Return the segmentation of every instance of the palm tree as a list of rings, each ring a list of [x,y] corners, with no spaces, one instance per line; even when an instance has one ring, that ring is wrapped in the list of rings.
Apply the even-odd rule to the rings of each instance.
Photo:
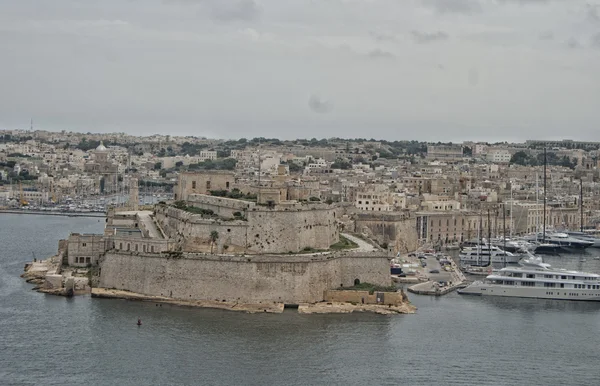
[[[211,255],[213,252],[213,246],[216,241],[219,237],[218,231],[214,230],[210,232],[211,248]]]

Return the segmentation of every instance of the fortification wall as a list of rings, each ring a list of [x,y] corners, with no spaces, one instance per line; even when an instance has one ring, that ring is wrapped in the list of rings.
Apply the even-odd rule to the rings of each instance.
[[[251,249],[267,253],[299,252],[306,248],[326,249],[339,241],[339,231],[337,223],[338,209],[326,207],[322,209],[316,208],[308,210],[255,210],[248,212],[247,216],[249,227],[249,245]]]
[[[324,290],[353,286],[355,279],[380,285],[390,285],[389,262],[386,257],[357,258],[353,257],[327,258],[317,258],[308,256],[255,257],[257,258],[217,256],[170,258],[153,255],[113,253],[109,251],[102,261],[100,281],[100,287],[126,290],[148,295],[165,296],[180,299],[231,301],[245,303],[281,302],[289,304],[323,301]]]
[[[247,221],[235,220],[220,220],[208,219],[172,207],[162,206],[156,206],[156,218],[159,224],[168,236],[176,240],[181,245],[188,246],[188,251],[207,251],[203,246],[210,245],[210,238],[211,232],[215,231],[219,234],[217,251],[222,252],[224,246],[233,247],[227,251],[255,253],[278,253],[299,252],[306,248],[321,249],[326,249],[339,241],[339,232],[337,222],[339,208],[328,207],[300,210],[296,209],[286,210],[274,210],[259,208],[253,208],[247,212]],[[189,249],[196,246],[195,250]]]
[[[233,213],[238,212],[242,213],[256,206],[256,203],[242,200],[199,194],[190,194],[188,197],[187,202],[192,205],[205,209],[210,209],[216,214],[221,217],[232,218],[234,217]]]
[[[362,213],[357,216],[355,223],[355,228],[357,232],[363,232],[366,228],[370,236],[376,240],[381,246],[384,243],[388,244],[388,250],[394,253],[400,252],[404,253],[416,250],[418,247],[418,237],[416,229],[416,219],[406,214],[398,215],[391,214],[383,215]]]

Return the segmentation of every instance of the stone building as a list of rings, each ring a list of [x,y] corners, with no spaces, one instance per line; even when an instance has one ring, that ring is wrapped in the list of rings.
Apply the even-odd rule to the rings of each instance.
[[[459,161],[463,159],[463,149],[462,145],[428,145],[426,158],[429,160],[450,161]]]
[[[513,217],[515,226],[514,231],[517,234],[523,234],[532,233],[537,231],[542,232],[544,221],[544,212],[542,203],[523,202],[516,202],[512,205],[513,211]],[[581,214],[579,208],[575,207],[553,207],[548,205],[546,209],[546,228],[558,230],[566,229],[573,230],[579,230],[581,222]],[[588,211],[584,212],[584,224],[588,223]]]
[[[451,242],[460,242],[478,237],[487,238],[491,232],[492,238],[502,235],[504,228],[503,219],[497,213],[493,213],[488,219],[487,213],[483,214],[467,211],[451,211],[447,212],[416,212],[416,227],[418,239],[423,242],[427,241],[437,243],[445,244]],[[508,218],[506,224],[507,229],[511,229]]]
[[[415,225],[415,218],[407,211],[405,212],[367,213],[358,213],[355,218],[355,229],[357,232],[366,233],[373,239],[377,241],[379,245],[386,246],[388,250],[394,254],[398,252],[404,253],[416,250],[418,246],[418,238]]]
[[[235,178],[233,172],[221,171],[205,171],[201,172],[184,172],[179,175],[178,182],[175,188],[175,200],[186,200],[192,194],[210,194],[210,190],[231,190],[232,186],[235,182]]]
[[[67,251],[66,256],[68,266],[84,267],[91,265],[97,265],[99,258],[107,251],[107,243],[105,238],[103,235],[93,234],[86,234],[72,233],[69,237],[67,243]]]

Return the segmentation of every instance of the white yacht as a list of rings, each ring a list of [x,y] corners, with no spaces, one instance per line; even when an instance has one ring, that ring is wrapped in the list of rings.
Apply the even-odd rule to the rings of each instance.
[[[552,269],[549,264],[545,264],[540,257],[530,256],[526,259],[522,259],[520,267],[511,267],[504,268],[487,276],[483,281],[476,281],[464,289],[459,290],[459,294],[517,297],[595,301],[600,301],[600,275],[596,274],[560,269]]]
[[[492,245],[479,245],[472,247],[464,247],[461,251],[459,255],[461,265],[480,266],[486,266],[490,264],[490,259],[492,264],[515,263],[519,262],[521,255],[511,253]]]

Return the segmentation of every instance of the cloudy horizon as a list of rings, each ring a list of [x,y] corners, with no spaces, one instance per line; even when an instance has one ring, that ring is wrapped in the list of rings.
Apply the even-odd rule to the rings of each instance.
[[[455,141],[521,141],[538,138],[600,141],[596,134],[600,111],[600,1],[529,0],[301,0],[286,2],[270,0],[140,0],[121,1],[63,0],[50,2],[38,0],[0,0],[0,129],[28,128],[31,117],[37,129],[148,134],[194,135],[219,138],[260,137],[294,138],[359,137],[393,140]]]

